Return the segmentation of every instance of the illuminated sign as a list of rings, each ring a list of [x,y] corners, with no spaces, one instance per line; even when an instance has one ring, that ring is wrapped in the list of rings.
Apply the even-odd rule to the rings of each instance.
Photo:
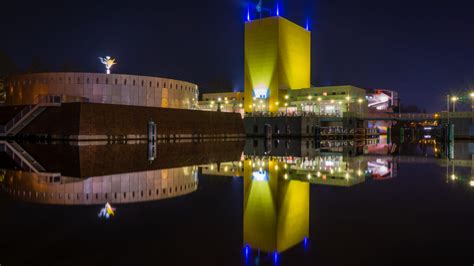
[[[253,91],[253,96],[260,99],[267,99],[269,96],[269,89],[267,88],[254,88]]]

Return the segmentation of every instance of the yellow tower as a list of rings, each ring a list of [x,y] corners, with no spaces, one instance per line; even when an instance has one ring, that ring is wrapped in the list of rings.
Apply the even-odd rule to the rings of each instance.
[[[244,83],[245,97],[245,112],[264,111],[276,112],[279,105],[283,106],[287,90],[301,89],[310,87],[310,60],[311,54],[310,50],[311,36],[310,32],[296,24],[280,16],[275,16],[246,22],[245,27],[245,43],[244,47],[245,57]]]
[[[271,253],[274,252],[280,253],[302,242],[309,233],[309,182],[285,180],[285,171],[282,163],[270,160],[246,160],[244,167],[244,209],[243,234],[244,246],[248,246],[252,249]]]

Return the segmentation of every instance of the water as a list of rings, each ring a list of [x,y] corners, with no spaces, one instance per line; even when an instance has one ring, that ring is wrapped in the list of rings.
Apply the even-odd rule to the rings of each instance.
[[[6,265],[226,265],[395,265],[404,264],[433,265],[441,262],[445,265],[471,265],[474,261],[474,202],[473,147],[466,141],[447,146],[432,140],[423,140],[400,144],[385,144],[386,140],[369,143],[335,141],[319,143],[309,140],[276,140],[269,142],[258,140],[191,143],[163,143],[152,145],[145,143],[114,144],[98,143],[40,143],[2,144],[0,185],[0,265]],[[108,201],[115,210],[109,219],[98,214]]]

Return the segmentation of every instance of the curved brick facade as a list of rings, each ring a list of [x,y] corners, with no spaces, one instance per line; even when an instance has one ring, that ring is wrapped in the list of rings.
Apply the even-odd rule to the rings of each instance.
[[[86,101],[86,102],[141,106],[187,109],[192,109],[196,106],[199,93],[197,85],[189,82],[163,78],[120,74],[82,73],[38,73],[13,76],[7,81],[6,88],[6,105],[21,105],[32,104],[39,95],[59,95],[63,96],[63,102]]]

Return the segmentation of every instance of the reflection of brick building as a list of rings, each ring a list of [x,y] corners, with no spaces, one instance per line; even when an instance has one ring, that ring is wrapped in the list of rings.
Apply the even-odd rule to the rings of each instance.
[[[5,95],[4,80],[1,76],[0,79],[0,103],[4,103],[5,101]]]

